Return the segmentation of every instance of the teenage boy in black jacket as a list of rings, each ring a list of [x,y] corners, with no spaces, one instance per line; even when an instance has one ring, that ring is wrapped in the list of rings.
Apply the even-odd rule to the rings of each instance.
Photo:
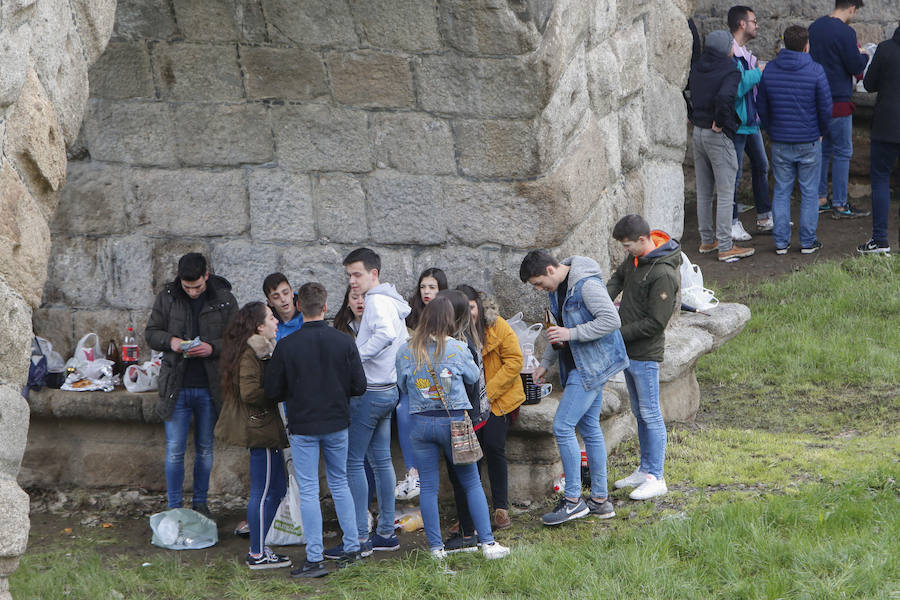
[[[891,38],[879,44],[864,79],[864,86],[870,92],[878,92],[872,120],[871,141],[870,175],[872,190],[872,204],[873,232],[869,241],[857,247],[860,253],[890,253],[887,235],[888,217],[890,206],[890,179],[891,173],[900,156],[900,27],[898,27]]]
[[[636,487],[629,496],[635,500],[644,500],[665,494],[667,489],[663,474],[667,436],[659,404],[659,364],[664,358],[666,326],[676,307],[676,299],[680,285],[681,250],[679,244],[663,231],[651,230],[647,222],[639,215],[630,214],[619,220],[613,229],[612,236],[623,245],[628,254],[608,280],[607,290],[613,301],[621,291],[622,297],[619,309],[621,331],[630,363],[624,372],[632,410],[637,421],[640,450],[640,465],[631,475],[615,482],[615,488]]]
[[[732,243],[732,211],[734,196],[734,184],[738,166],[733,140],[740,122],[734,108],[741,76],[733,61],[732,35],[725,30],[710,32],[706,39],[706,45],[699,60],[690,67],[689,85],[692,108],[690,120],[694,127],[692,136],[697,190],[697,204],[698,226],[701,239],[700,253],[718,252],[719,261],[730,261],[752,255],[755,249],[738,247]],[[716,198],[715,218],[712,217],[714,194]]]
[[[327,479],[343,534],[343,554],[339,560],[339,566],[346,566],[358,560],[360,545],[357,538],[356,513],[346,474],[350,414],[349,398],[366,392],[366,377],[353,337],[329,327],[324,320],[327,295],[321,283],[311,282],[303,285],[298,292],[298,302],[305,322],[302,328],[278,342],[264,378],[267,398],[284,399],[295,475],[298,484],[303,528],[306,539],[306,560],[302,566],[292,571],[292,577],[318,577],[328,574],[323,565],[322,519],[319,497],[318,465],[320,448],[324,459]]]

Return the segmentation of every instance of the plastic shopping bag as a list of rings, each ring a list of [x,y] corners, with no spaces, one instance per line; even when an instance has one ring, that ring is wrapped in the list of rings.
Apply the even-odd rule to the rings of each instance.
[[[682,303],[691,307],[697,310],[703,311],[711,309],[717,306],[720,302],[715,297],[713,291],[703,287],[703,277],[699,266],[693,264],[683,251],[681,254],[682,261],[680,269],[681,275],[681,283]]]
[[[287,491],[278,508],[265,540],[266,545],[279,546],[306,544],[303,534],[300,510],[299,491],[292,469],[288,473],[288,482]]]
[[[203,515],[190,509],[177,508],[154,514],[150,518],[150,525],[153,533],[151,543],[159,547],[174,550],[202,549],[215,545],[218,541],[217,527],[214,521]]]
[[[158,387],[158,377],[160,372],[162,353],[154,352],[150,361],[147,361],[140,365],[132,365],[128,366],[123,376],[123,382],[127,390],[134,393],[156,390]]]

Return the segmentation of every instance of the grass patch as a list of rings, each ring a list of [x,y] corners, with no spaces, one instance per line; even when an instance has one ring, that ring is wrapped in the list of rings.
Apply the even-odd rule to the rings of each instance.
[[[752,316],[744,331],[721,351],[707,355],[698,362],[697,378],[706,383],[780,386],[809,385],[835,387],[847,385],[900,385],[900,365],[896,352],[900,345],[900,261],[883,257],[862,257],[836,262],[820,263],[784,279],[762,284],[740,299],[751,307]]]

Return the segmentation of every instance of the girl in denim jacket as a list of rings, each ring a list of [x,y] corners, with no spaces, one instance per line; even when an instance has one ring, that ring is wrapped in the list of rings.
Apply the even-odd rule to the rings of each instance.
[[[465,344],[451,337],[456,330],[452,305],[448,298],[438,297],[431,301],[423,310],[418,327],[410,340],[399,349],[396,361],[399,387],[408,393],[412,427],[410,435],[421,485],[420,507],[427,539],[433,556],[440,559],[446,556],[441,534],[437,499],[441,453],[451,462],[450,421],[464,420],[465,409],[472,408],[464,386],[478,381],[481,372]],[[466,493],[469,506],[485,558],[491,559],[505,557],[510,551],[493,540],[487,503],[476,464],[454,466]],[[445,409],[442,394],[447,404]]]

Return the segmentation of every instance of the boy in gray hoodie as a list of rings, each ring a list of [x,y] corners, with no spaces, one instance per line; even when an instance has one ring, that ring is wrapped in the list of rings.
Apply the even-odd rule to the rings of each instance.
[[[553,431],[559,448],[565,476],[565,493],[552,512],[545,514],[542,518],[544,525],[556,525],[591,514],[607,519],[616,515],[608,498],[605,443],[599,421],[602,408],[602,387],[611,376],[627,367],[629,363],[619,327],[620,318],[603,284],[599,263],[587,257],[573,256],[559,262],[544,250],[534,250],[527,254],[520,267],[520,280],[548,293],[550,308],[559,326],[550,326],[546,333],[550,344],[534,377],[541,379],[548,368],[559,358],[560,378],[565,390],[554,418]],[[580,449],[575,433],[577,429],[584,441],[591,475],[591,492],[587,501],[581,497]]]
[[[390,551],[399,549],[399,541],[394,532],[394,508],[396,479],[390,453],[390,427],[391,415],[399,399],[395,361],[397,352],[408,336],[404,320],[411,310],[408,304],[398,293],[392,284],[380,282],[381,260],[377,253],[367,248],[357,248],[343,259],[352,292],[365,293],[365,308],[356,339],[357,346],[366,376],[368,390],[362,395],[350,399],[350,423],[347,474],[355,506],[361,555],[366,557],[375,550]],[[364,460],[367,455],[375,475],[378,510],[377,530],[370,537],[368,527],[368,486],[364,468]],[[343,553],[342,545],[324,552],[325,558],[339,558]]]

